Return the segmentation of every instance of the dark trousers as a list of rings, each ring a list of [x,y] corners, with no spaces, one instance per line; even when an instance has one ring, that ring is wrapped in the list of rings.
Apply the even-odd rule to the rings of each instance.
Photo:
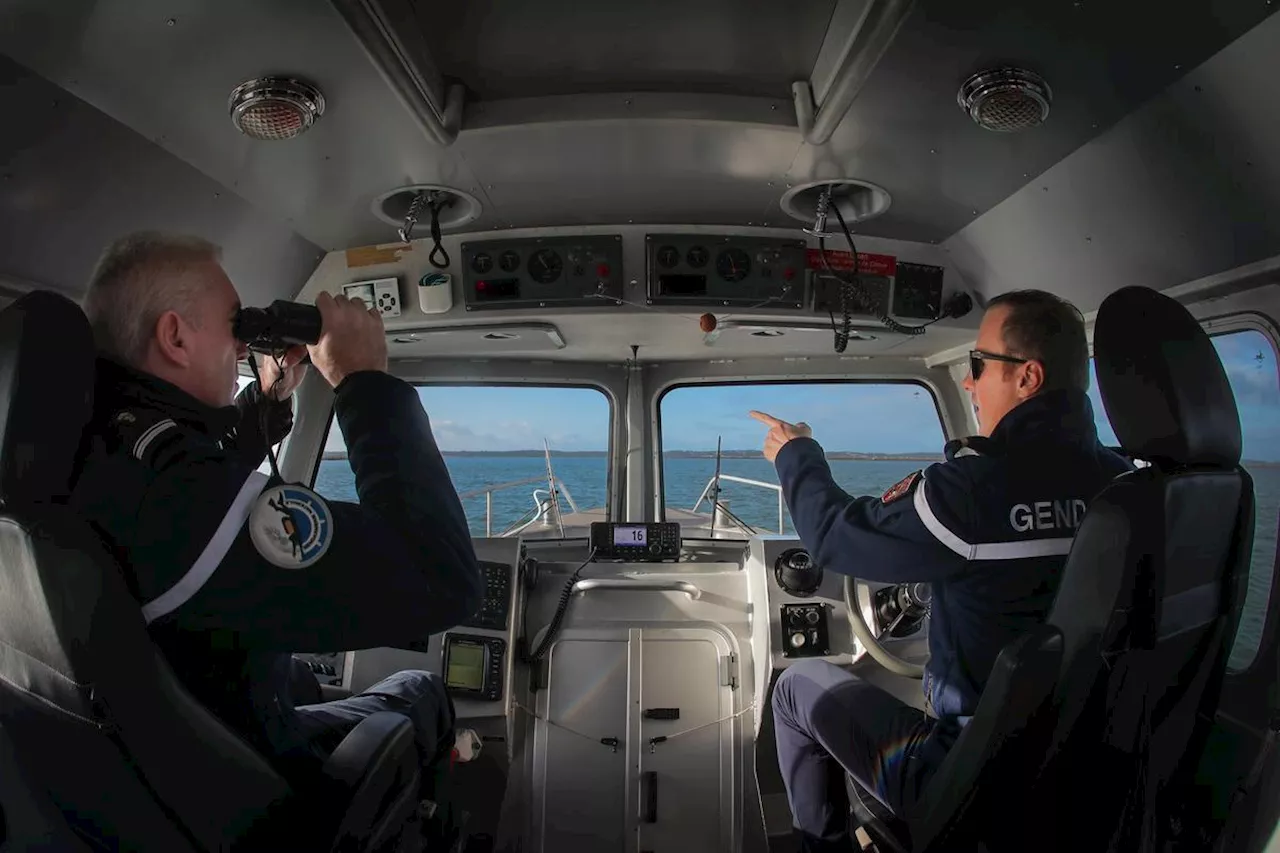
[[[376,712],[389,711],[405,715],[413,725],[416,743],[424,768],[431,768],[449,755],[454,743],[454,710],[441,678],[433,673],[421,671],[401,671],[373,685],[359,695],[320,704],[304,705],[295,708],[298,728],[313,745],[325,754],[331,753],[346,735],[362,720]]]
[[[777,679],[772,699],[778,757],[793,816],[793,822],[808,850],[849,850],[849,806],[844,779],[846,771],[894,813],[904,817],[947,752],[936,732],[936,720],[835,665],[817,659],[795,662]]]

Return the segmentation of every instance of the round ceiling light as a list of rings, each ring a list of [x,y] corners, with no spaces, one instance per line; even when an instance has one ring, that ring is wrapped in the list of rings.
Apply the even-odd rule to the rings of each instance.
[[[249,137],[259,140],[280,140],[294,138],[309,129],[324,112],[325,100],[318,88],[299,80],[282,77],[263,77],[244,82],[232,92],[228,104],[230,116],[236,128]]]
[[[1052,91],[1044,78],[1028,70],[1012,67],[1005,67],[977,73],[964,82],[957,95],[957,102],[976,124],[987,130],[1006,133],[1022,131],[1038,126],[1047,119],[1052,101]]]

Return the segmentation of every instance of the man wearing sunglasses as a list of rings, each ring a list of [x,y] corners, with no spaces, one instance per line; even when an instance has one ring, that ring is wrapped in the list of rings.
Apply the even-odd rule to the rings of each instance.
[[[947,442],[944,461],[914,472],[880,496],[853,497],[838,486],[809,428],[754,411],[752,416],[769,426],[763,454],[774,463],[798,534],[817,562],[828,570],[886,583],[931,582],[930,654],[923,682],[923,712],[832,664],[814,659],[793,663],[779,679],[772,696],[778,755],[796,826],[806,850],[849,850],[844,770],[899,816],[906,816],[973,712],[1001,648],[1044,620],[1056,592],[1058,577],[1087,504],[1107,482],[1130,467],[1128,462],[1099,444],[1088,397],[1088,349],[1082,316],[1072,305],[1047,292],[1027,290],[1004,294],[990,301],[969,359],[970,373],[964,382],[978,417],[980,435]]]

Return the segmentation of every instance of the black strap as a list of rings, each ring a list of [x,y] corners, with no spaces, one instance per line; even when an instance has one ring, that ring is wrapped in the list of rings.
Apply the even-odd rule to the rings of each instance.
[[[446,198],[441,201],[434,201],[429,204],[430,216],[430,232],[434,245],[427,259],[438,269],[445,269],[450,266],[451,259],[442,244],[442,236],[439,221],[439,213],[445,207],[449,206],[452,202],[452,198]]]

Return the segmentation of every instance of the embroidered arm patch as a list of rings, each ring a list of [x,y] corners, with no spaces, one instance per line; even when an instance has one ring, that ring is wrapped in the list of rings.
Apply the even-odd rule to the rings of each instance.
[[[918,470],[908,475],[885,492],[881,499],[882,503],[886,505],[891,503],[910,493],[913,486],[922,476],[922,471]]]

